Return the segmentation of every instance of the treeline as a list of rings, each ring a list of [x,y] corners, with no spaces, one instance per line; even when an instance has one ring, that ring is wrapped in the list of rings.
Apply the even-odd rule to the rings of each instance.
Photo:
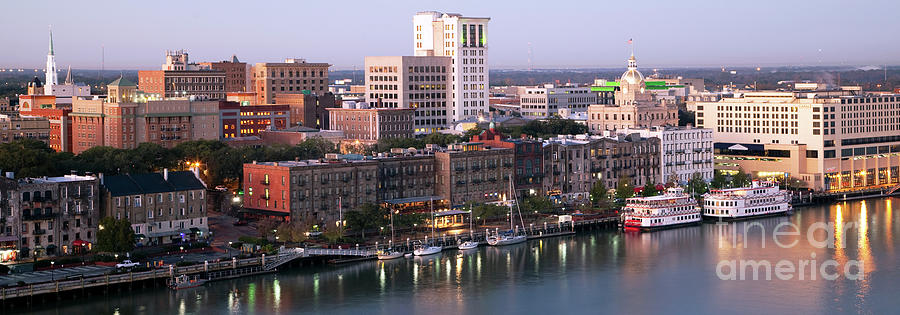
[[[254,161],[267,161],[322,158],[324,154],[337,152],[335,147],[331,142],[320,139],[310,139],[295,146],[279,145],[259,147],[248,147],[234,148],[220,141],[202,140],[184,142],[170,149],[151,143],[143,143],[132,149],[120,149],[109,147],[94,147],[77,155],[67,152],[56,152],[43,142],[28,139],[24,139],[9,143],[0,144],[0,169],[4,172],[15,172],[16,177],[62,176],[73,171],[80,173],[90,172],[111,175],[130,173],[141,173],[158,172],[165,168],[176,170],[186,169],[195,163],[199,163],[202,179],[211,186],[233,183],[241,178],[243,163]]]

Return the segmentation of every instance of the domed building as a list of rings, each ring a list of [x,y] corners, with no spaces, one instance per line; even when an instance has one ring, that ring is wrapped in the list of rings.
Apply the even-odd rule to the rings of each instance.
[[[634,128],[646,128],[655,126],[678,125],[678,113],[677,106],[656,99],[655,94],[647,90],[644,77],[638,69],[635,57],[633,53],[627,61],[627,69],[615,84],[619,88],[615,91],[613,104],[600,104],[588,106],[588,122],[589,130],[593,133],[598,133],[606,130],[610,131]]]

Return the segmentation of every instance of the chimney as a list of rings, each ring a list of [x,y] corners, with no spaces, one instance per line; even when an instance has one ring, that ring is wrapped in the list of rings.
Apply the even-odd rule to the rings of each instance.
[[[168,181],[168,170],[169,169],[165,168],[163,174],[164,180]]]
[[[101,171],[99,174],[98,172],[99,181],[100,185],[104,185],[104,175]]]

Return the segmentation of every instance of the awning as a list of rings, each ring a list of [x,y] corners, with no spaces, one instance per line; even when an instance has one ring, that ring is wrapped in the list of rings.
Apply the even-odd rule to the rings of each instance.
[[[422,197],[417,197],[399,198],[395,199],[385,200],[384,203],[395,205],[402,204],[419,202],[436,201],[441,201],[445,199],[440,196],[420,196]]]
[[[75,239],[72,243],[73,246],[85,246],[89,243],[88,242],[78,239],[76,241]]]
[[[469,212],[470,211],[454,210],[450,210],[446,211],[442,211],[433,213],[435,217],[448,216],[462,214],[468,214]]]
[[[150,237],[157,237],[172,236],[176,236],[185,233],[185,234],[190,233],[188,230],[171,230],[173,231],[160,232],[152,233],[148,233],[149,238]]]
[[[142,239],[147,237],[143,234],[135,234],[135,236],[133,236],[137,239]]]
[[[190,229],[191,233],[194,233],[195,234],[200,232],[201,231],[200,229],[195,227],[191,227]]]

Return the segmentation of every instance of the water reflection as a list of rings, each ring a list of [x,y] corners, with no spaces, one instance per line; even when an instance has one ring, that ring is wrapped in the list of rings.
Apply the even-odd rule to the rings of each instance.
[[[90,313],[109,314],[120,308],[134,314],[309,313],[394,314],[417,313],[455,314],[470,313],[672,313],[676,305],[679,312],[697,314],[728,313],[807,313],[840,312],[896,313],[896,292],[900,291],[898,259],[893,253],[892,201],[888,199],[800,209],[791,217],[774,217],[721,225],[709,224],[649,233],[628,233],[601,231],[575,236],[543,239],[506,247],[482,247],[469,252],[447,251],[437,256],[309,267],[273,274],[211,283],[204,287],[177,294],[163,289],[141,290],[80,301],[78,306],[62,305],[30,310],[37,313]],[[716,275],[716,266],[721,260],[754,259],[771,261],[809,259],[813,253],[819,261],[834,259],[844,265],[848,259],[866,260],[865,282],[812,280],[722,281]],[[848,245],[822,249],[813,246],[806,240],[806,229],[816,222],[827,222],[835,231],[835,241],[853,236]],[[771,234],[778,225],[787,222],[796,223],[802,235],[781,237],[782,244],[798,241],[796,246],[784,248],[775,245]],[[843,229],[851,223],[858,223],[858,229]],[[816,233],[816,240],[825,240],[825,234]]]

